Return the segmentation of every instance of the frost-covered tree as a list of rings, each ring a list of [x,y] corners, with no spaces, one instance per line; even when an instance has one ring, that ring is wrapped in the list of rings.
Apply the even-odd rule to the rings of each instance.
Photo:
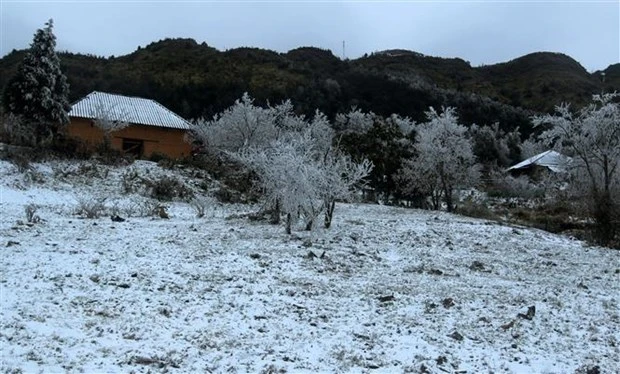
[[[42,29],[37,30],[32,43],[23,60],[19,66],[17,74],[10,80],[5,89],[3,102],[7,111],[19,116],[27,123],[31,124],[34,132],[33,136],[38,144],[52,140],[59,134],[63,126],[69,123],[68,113],[70,106],[68,100],[69,87],[66,78],[60,68],[60,60],[55,51],[56,39],[53,33],[53,22],[51,18]]]
[[[400,131],[403,137],[402,139],[405,139],[415,132],[415,125],[416,125],[414,121],[408,117],[402,117],[397,114],[393,114],[386,119],[386,123],[391,124],[397,127]]]
[[[290,234],[293,221],[298,216],[304,220],[307,229],[311,229],[316,219],[321,213],[325,212],[325,227],[329,228],[332,221],[336,201],[346,201],[351,199],[356,185],[369,174],[373,164],[366,160],[361,163],[355,163],[348,157],[332,149],[324,153],[322,146],[313,135],[310,128],[300,132],[293,132],[271,142],[268,148],[247,148],[237,153],[235,157],[256,172],[261,180],[267,201],[270,206],[277,206],[277,210],[286,216],[286,231]]]
[[[375,118],[375,114],[371,112],[366,113],[354,106],[348,113],[337,113],[334,123],[334,127],[338,133],[356,133],[361,134],[365,133],[372,128]]]
[[[211,121],[201,121],[192,128],[193,139],[203,143],[207,149],[232,152],[251,147],[263,147],[277,137],[278,131],[277,124],[288,125],[286,118],[287,111],[292,111],[292,107],[288,103],[284,103],[281,107],[275,108],[270,107],[264,108],[254,105],[254,100],[246,91],[241,99],[236,101],[233,105],[222,113],[214,116]]]
[[[441,114],[431,108],[426,114],[428,122],[420,124],[416,127],[416,142],[414,146],[416,156],[405,163],[399,174],[399,178],[405,190],[420,192],[431,197],[435,209],[439,208],[439,201],[443,198],[449,212],[454,210],[454,204],[453,193],[455,189],[472,186],[476,184],[479,178],[479,166],[476,162],[471,141],[466,135],[467,130],[465,126],[459,124],[454,108],[445,108]]]
[[[320,192],[323,205],[322,207],[325,211],[324,228],[330,228],[332,222],[336,201],[349,201],[354,197],[353,193],[363,182],[365,178],[369,176],[374,166],[367,158],[358,163],[353,161],[350,156],[342,154],[340,151],[332,149],[329,153],[324,156],[322,160],[319,160],[319,165],[322,170],[322,175]]]
[[[281,213],[285,214],[287,232],[291,231],[293,221],[300,217],[304,220],[308,229],[312,228],[314,222],[321,213],[326,212],[325,224],[327,228],[331,223],[336,201],[348,200],[352,197],[355,187],[370,171],[372,165],[367,161],[358,164],[336,150],[333,146],[334,131],[325,115],[317,111],[311,120],[295,114],[291,102],[287,101],[274,107],[263,108],[255,106],[249,96],[245,95],[242,99],[212,121],[195,126],[194,136],[209,145],[222,151],[255,172],[261,183],[266,203],[274,215],[273,222],[278,222]],[[259,135],[255,131],[263,131]]]
[[[572,161],[568,170],[572,176],[572,186],[580,190],[582,197],[587,199],[590,213],[597,225],[596,235],[601,244],[610,244],[619,228],[620,212],[620,104],[614,101],[620,94],[593,95],[593,103],[576,112],[572,112],[569,105],[561,105],[556,107],[557,114],[533,117],[534,126],[551,126],[539,136],[548,146],[553,146],[560,152],[572,157]]]
[[[530,137],[524,141],[521,145],[521,153],[522,159],[527,159],[534,156],[539,154],[547,150],[549,148],[545,144],[541,142],[534,137]]]
[[[265,198],[270,206],[276,206],[278,214],[283,212],[287,218],[286,223],[286,231],[290,234],[293,219],[303,214],[316,211],[315,206],[320,206],[319,195],[319,184],[314,182],[321,178],[318,166],[314,161],[315,150],[309,133],[298,136],[290,136],[285,139],[277,139],[271,142],[269,147],[259,148],[249,148],[241,150],[237,155],[237,159],[256,172],[261,180]]]
[[[129,126],[128,120],[129,116],[126,110],[120,106],[107,104],[102,99],[98,99],[92,108],[91,116],[93,117],[95,126],[102,130],[104,139],[103,145],[105,150],[109,150],[111,146],[111,134],[116,131],[118,131]]]

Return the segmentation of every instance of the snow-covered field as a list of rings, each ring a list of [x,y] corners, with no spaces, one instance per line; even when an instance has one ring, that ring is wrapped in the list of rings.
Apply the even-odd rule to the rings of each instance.
[[[362,204],[337,205],[333,228],[310,233],[297,230],[292,237],[284,234],[284,228],[244,219],[242,213],[254,211],[256,207],[212,205],[204,218],[197,218],[191,205],[181,202],[168,203],[170,218],[130,217],[124,222],[112,222],[109,216],[86,220],[73,214],[78,200],[91,196],[106,197],[106,205],[122,212],[144,196],[123,193],[121,176],[127,169],[101,167],[94,171],[77,163],[36,164],[37,173],[19,174],[10,162],[0,161],[1,315],[0,346],[2,372],[268,372],[563,373],[594,371],[611,374],[620,371],[620,252],[588,246],[581,242],[535,230],[509,226],[442,213]],[[23,207],[35,202],[41,222],[27,225]],[[154,163],[140,162],[131,167],[141,173],[162,173]]]

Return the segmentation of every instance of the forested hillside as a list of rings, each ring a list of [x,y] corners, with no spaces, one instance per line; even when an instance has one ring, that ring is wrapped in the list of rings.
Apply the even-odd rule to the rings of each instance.
[[[343,61],[329,51],[310,47],[301,47],[284,54],[255,48],[239,48],[220,52],[204,43],[200,44],[191,39],[166,39],[149,45],[125,56],[106,58],[65,52],[60,54],[63,69],[71,86],[70,100],[74,101],[94,90],[153,98],[187,118],[210,117],[228,107],[247,90],[260,103],[275,103],[290,97],[299,113],[310,114],[318,107],[330,117],[353,106],[382,115],[397,113],[418,120],[424,120],[423,112],[430,106],[455,106],[464,123],[490,124],[498,121],[503,129],[519,128],[525,137],[530,131],[528,116],[535,112],[548,112],[559,102],[568,101],[578,105],[588,102],[590,94],[616,90],[620,87],[620,64],[610,66],[603,72],[589,73],[576,61],[565,55],[550,53],[534,53],[505,63],[474,68],[461,58],[449,59],[425,56],[411,51],[395,50],[374,53],[358,59]],[[0,87],[4,87],[23,57],[23,51],[14,51],[0,60]]]

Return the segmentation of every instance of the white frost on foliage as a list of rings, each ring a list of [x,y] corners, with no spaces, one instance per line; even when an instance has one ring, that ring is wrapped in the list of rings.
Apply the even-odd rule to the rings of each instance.
[[[69,108],[68,99],[68,93],[69,87],[65,77],[60,68],[60,60],[55,51],[56,38],[53,32],[53,21],[50,19],[44,28],[37,30],[29,49],[19,67],[15,78],[7,87],[5,96],[6,104],[11,112],[20,116],[25,120],[39,122],[41,127],[63,125],[69,122],[67,112]],[[39,137],[47,135],[43,129],[39,129]]]
[[[393,124],[401,131],[402,135],[406,137],[416,130],[416,124],[413,120],[408,117],[402,117],[397,114],[393,114],[385,120],[389,124]]]
[[[612,191],[620,192],[620,104],[614,101],[620,94],[615,94],[594,95],[592,103],[575,113],[571,112],[569,104],[557,106],[555,115],[536,116],[533,121],[535,126],[552,125],[539,136],[545,144],[555,147],[559,152],[573,157],[569,170],[576,176],[575,182],[580,182],[597,193],[602,193],[606,188]],[[616,200],[620,197],[615,195]]]
[[[454,108],[448,107],[440,114],[431,107],[427,114],[428,122],[417,125],[416,130],[416,142],[414,146],[417,155],[412,159],[405,162],[401,170],[399,178],[406,192],[412,192],[419,191],[432,197],[434,207],[438,208],[440,198],[444,199],[448,205],[448,209],[452,210],[452,194],[455,189],[473,186],[479,179],[479,169],[473,151],[471,141],[466,135],[468,129],[459,123]]]
[[[372,128],[376,117],[373,112],[365,113],[356,107],[352,107],[348,113],[337,113],[334,123],[334,128],[340,133],[356,133],[363,134]]]
[[[259,177],[268,203],[273,206],[279,204],[281,211],[286,214],[290,214],[295,217],[314,210],[313,207],[322,204],[319,200],[320,193],[319,184],[315,182],[321,179],[321,171],[315,161],[316,150],[308,131],[298,136],[289,136],[285,139],[273,140],[267,148],[250,148],[240,151],[236,158],[251,169],[255,171]]]
[[[367,159],[358,164],[331,147],[332,131],[322,113],[317,112],[314,118],[302,132],[286,132],[278,139],[272,141],[267,147],[257,148],[244,148],[232,156],[255,172],[259,177],[269,206],[278,206],[282,212],[293,217],[302,217],[306,223],[314,221],[327,207],[331,203],[337,200],[344,201],[350,200],[356,187],[371,171],[372,165]]]
[[[262,108],[254,105],[254,99],[246,92],[235,104],[209,121],[203,121],[196,124],[192,130],[194,138],[202,142],[209,148],[218,150],[234,152],[246,147],[261,147],[267,144],[272,140],[277,138],[278,130],[276,124],[279,115],[286,111],[288,106],[285,102],[281,108]]]
[[[260,180],[268,206],[277,208],[294,220],[301,216],[309,224],[330,206],[329,217],[333,212],[333,205],[336,200],[349,201],[356,187],[370,172],[372,164],[366,160],[356,163],[333,147],[334,132],[326,116],[317,110],[311,120],[295,114],[292,103],[288,100],[277,106],[264,108],[254,105],[254,101],[247,93],[231,107],[211,121],[197,125],[193,132],[195,138],[210,147],[224,152],[255,172]]]
[[[126,109],[116,103],[114,104],[107,104],[105,100],[99,97],[92,107],[90,115],[94,120],[94,124],[103,131],[105,136],[109,137],[111,133],[120,130],[129,126],[129,114]]]

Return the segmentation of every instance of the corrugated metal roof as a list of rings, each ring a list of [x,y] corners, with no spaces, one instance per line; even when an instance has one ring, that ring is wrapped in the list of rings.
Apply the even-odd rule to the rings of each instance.
[[[527,167],[533,164],[546,167],[555,172],[560,172],[565,170],[566,166],[570,161],[570,158],[555,151],[549,150],[529,158],[519,163],[508,168],[507,171],[523,168]]]
[[[125,96],[94,91],[74,104],[68,115],[72,117],[78,117],[94,119],[105,115],[107,120],[128,122],[128,123],[186,130],[190,129],[191,124],[179,116],[162,105],[153,100],[142,98]]]

